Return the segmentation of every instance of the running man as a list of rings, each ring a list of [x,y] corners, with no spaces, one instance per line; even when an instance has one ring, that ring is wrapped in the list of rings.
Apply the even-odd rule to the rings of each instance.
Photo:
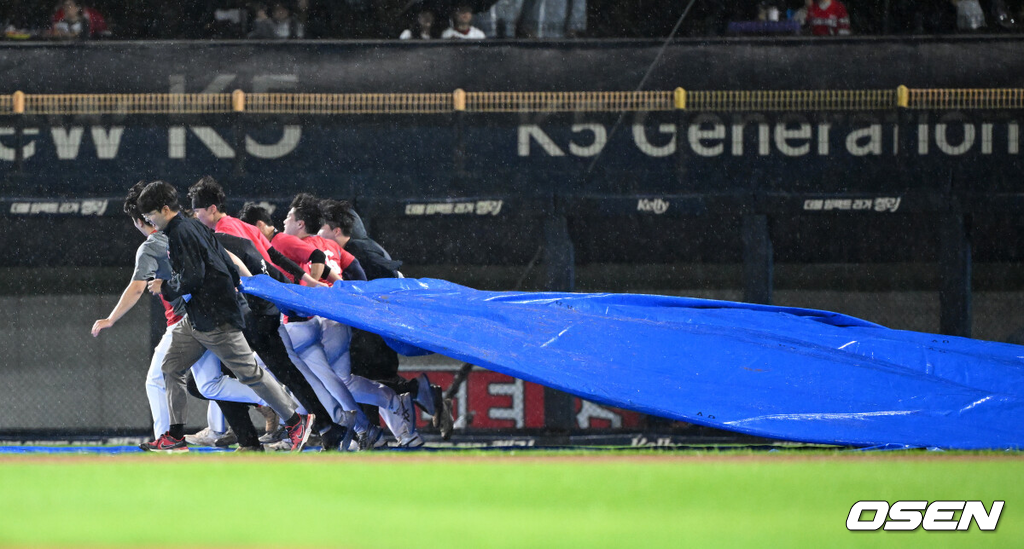
[[[240,382],[248,386],[285,420],[294,451],[300,451],[308,439],[315,414],[300,416],[284,387],[258,365],[243,334],[245,302],[237,290],[240,282],[239,274],[227,252],[214,237],[213,232],[197,220],[181,216],[177,190],[168,183],[157,181],[146,186],[138,199],[138,206],[147,222],[166,234],[172,273],[170,279],[154,279],[148,283],[148,290],[155,295],[161,294],[168,300],[190,296],[185,305],[187,316],[172,329],[170,346],[162,364],[166,387],[170,421],[169,430],[154,441],[140,445],[145,451],[187,451],[184,433],[186,410],[186,374],[190,366],[207,350],[212,351]]]

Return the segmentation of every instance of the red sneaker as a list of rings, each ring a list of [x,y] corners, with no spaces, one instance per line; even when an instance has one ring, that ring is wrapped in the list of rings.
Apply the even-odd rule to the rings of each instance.
[[[303,416],[299,416],[300,420],[295,426],[288,429],[288,435],[292,443],[292,452],[298,452],[302,451],[310,435],[315,416],[313,413]]]
[[[179,439],[171,437],[169,433],[165,431],[157,440],[140,444],[140,448],[146,451],[170,453],[188,452],[188,446],[183,437]]]

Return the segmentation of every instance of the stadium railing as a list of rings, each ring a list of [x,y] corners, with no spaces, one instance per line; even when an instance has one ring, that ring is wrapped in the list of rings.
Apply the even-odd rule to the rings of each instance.
[[[717,91],[676,89],[671,91],[567,92],[469,92],[459,89],[450,93],[354,94],[248,93],[239,90],[217,94],[27,94],[17,91],[9,95],[0,95],[0,115],[133,115],[160,114],[177,115],[234,113],[332,115],[357,114],[434,114],[458,112],[475,113],[556,112],[627,112],[684,110],[701,112],[786,111],[847,111],[905,109],[955,110],[974,109],[1016,109],[1024,107],[1024,89],[912,89],[901,86],[895,89],[857,90],[789,90]]]

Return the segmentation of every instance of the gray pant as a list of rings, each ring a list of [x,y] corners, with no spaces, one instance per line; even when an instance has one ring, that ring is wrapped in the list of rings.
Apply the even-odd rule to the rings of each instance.
[[[194,330],[187,317],[172,329],[170,346],[164,358],[161,368],[164,375],[171,424],[184,424],[186,419],[186,382],[188,370],[209,349],[241,382],[249,387],[283,418],[290,418],[296,409],[292,399],[281,384],[256,363],[253,352],[247,343],[241,330],[225,324],[211,331],[205,332]]]

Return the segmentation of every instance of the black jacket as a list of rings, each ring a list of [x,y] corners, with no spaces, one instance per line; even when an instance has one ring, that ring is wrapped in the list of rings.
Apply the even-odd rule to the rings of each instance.
[[[273,268],[268,268],[266,263],[262,256],[250,240],[223,233],[215,233],[216,239],[229,251],[240,259],[252,275],[267,274],[279,282],[291,283],[293,282],[283,275],[279,269]],[[273,303],[252,295],[244,295],[254,315],[276,316],[281,313]],[[301,272],[301,268],[286,258],[282,259]]]
[[[368,281],[380,278],[397,278],[402,262],[392,259],[385,249],[376,242],[368,237],[361,219],[355,212],[350,210],[355,220],[350,240],[345,246],[345,250],[354,256],[361,266]]]
[[[213,232],[197,220],[176,215],[170,222],[164,231],[168,238],[168,253],[173,273],[172,278],[163,285],[162,293],[168,301],[186,295],[192,295],[185,306],[189,321],[196,330],[204,332],[213,330],[226,323],[238,329],[244,328],[244,310],[248,306],[236,289],[240,282],[238,272],[224,248],[216,239]]]

